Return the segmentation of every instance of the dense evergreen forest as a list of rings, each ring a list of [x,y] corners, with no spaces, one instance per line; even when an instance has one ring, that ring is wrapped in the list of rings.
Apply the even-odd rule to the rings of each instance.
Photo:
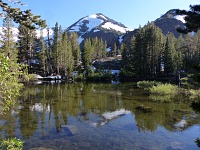
[[[92,66],[92,62],[104,58],[111,57],[116,58],[118,54],[122,54],[122,60],[123,64],[121,70],[122,71],[121,75],[131,77],[142,77],[148,79],[152,77],[163,77],[176,75],[178,72],[195,73],[198,67],[200,54],[200,46],[199,42],[200,36],[200,31],[192,35],[191,33],[180,35],[177,39],[172,33],[168,33],[166,36],[162,34],[162,31],[152,23],[148,23],[145,27],[140,27],[136,35],[131,38],[131,45],[127,47],[124,43],[116,45],[115,42],[112,50],[108,52],[107,49],[107,42],[97,38],[85,39],[82,51],[78,42],[78,34],[74,32],[66,32],[56,23],[53,29],[53,38],[48,34],[46,38],[43,37],[43,29],[40,30],[40,37],[36,37],[36,29],[31,29],[20,24],[18,28],[19,32],[17,41],[14,40],[12,20],[8,16],[4,19],[3,26],[3,35],[1,35],[1,47],[0,51],[11,60],[28,66],[28,72],[42,75],[43,76],[54,74],[59,74],[63,76],[71,76],[73,71],[79,71],[79,73],[87,72],[91,72],[88,66]],[[46,30],[49,34],[50,29]]]
[[[139,29],[138,33],[131,39],[131,44],[130,48],[124,48],[123,53],[123,61],[124,59],[123,71],[124,75],[132,77],[142,76],[143,77],[152,77],[171,76],[175,75],[179,72],[193,73],[197,70],[199,62],[200,48],[199,43],[200,35],[200,31],[193,35],[190,33],[181,35],[176,39],[173,33],[169,33],[165,36],[163,35],[161,30],[152,23],[148,23],[145,27]]]

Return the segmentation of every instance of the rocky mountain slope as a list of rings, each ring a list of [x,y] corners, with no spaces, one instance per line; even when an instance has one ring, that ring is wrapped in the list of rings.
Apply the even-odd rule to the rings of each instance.
[[[128,31],[130,31],[132,30],[127,28],[127,27],[120,23],[112,19],[111,19],[104,15],[100,13],[98,13],[96,14],[90,15],[82,18],[76,22],[66,29],[67,32],[77,32],[79,36],[79,41],[80,45],[82,43],[84,39],[89,38],[93,38],[95,37],[102,38],[103,41],[107,40],[108,47],[112,47],[114,43],[114,42],[118,41],[119,36],[124,34]]]
[[[164,35],[165,35],[170,32],[172,32],[173,33],[175,37],[177,37],[181,34],[179,33],[178,33],[176,29],[178,27],[182,27],[183,29],[185,21],[184,18],[184,16],[177,15],[175,10],[173,9],[171,10],[170,10],[163,15],[159,18],[154,21],[153,21],[157,27],[159,27],[162,31]],[[137,28],[136,30],[129,32],[126,33],[123,37],[123,42],[127,44],[128,46],[130,42],[130,38],[133,36],[137,33]]]

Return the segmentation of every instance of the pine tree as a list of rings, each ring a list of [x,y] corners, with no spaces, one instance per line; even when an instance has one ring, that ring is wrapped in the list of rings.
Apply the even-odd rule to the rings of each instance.
[[[2,42],[1,40],[1,42],[2,46],[0,50],[0,52],[4,54],[4,56],[7,56],[11,61],[16,62],[17,62],[17,51],[16,42],[14,40],[14,27],[11,19],[7,16],[6,17],[3,21],[3,26],[2,31],[3,29],[3,35],[1,35]]]
[[[21,25],[18,27],[19,33],[18,37],[19,39],[19,44],[18,59],[19,63],[24,63],[28,65],[29,66],[29,70],[32,69],[33,61],[35,58],[35,48],[36,34],[35,29],[31,29],[26,27],[26,26]]]
[[[190,9],[189,11],[183,10],[176,10],[176,13],[180,15],[185,15],[184,20],[186,21],[185,26],[184,28],[178,28],[177,30],[182,33],[186,33],[185,34],[193,31],[196,32],[197,32],[200,27],[199,20],[200,16],[199,11],[200,13],[200,5],[194,5],[192,6],[191,4]]]
[[[53,67],[52,52],[52,47],[50,35],[50,28],[47,28],[47,41],[46,46],[47,52],[46,50],[47,60],[47,74],[50,75],[51,75],[53,71]]]
[[[68,59],[67,66],[67,70],[68,76],[71,76],[72,71],[73,73],[74,65],[74,59],[72,49],[72,45],[70,41],[68,39],[67,44],[67,61]]]
[[[166,43],[165,42],[165,47],[163,55],[164,69],[165,76],[166,75],[170,75],[176,72],[177,70],[176,58],[177,52],[176,54],[175,43],[175,38],[173,34],[171,33],[170,32],[167,36]]]
[[[136,35],[131,40],[131,44],[130,48],[128,52],[124,52],[122,53],[124,62],[125,64],[126,72],[129,72],[129,75],[143,76],[144,77],[157,76],[160,74],[161,68],[161,56],[163,49],[163,35],[160,29],[156,27],[153,23],[150,23],[144,27],[139,29]]]
[[[44,72],[41,74],[46,75],[48,72],[48,65],[47,61],[48,63],[47,58],[47,47],[46,47],[43,35],[43,30],[40,30],[40,38],[38,40],[37,49],[39,50],[38,53],[38,58],[42,72]]]
[[[71,42],[68,37],[66,32],[64,32],[62,38],[62,44],[61,48],[62,46],[61,57],[61,63],[62,69],[64,73],[65,77],[67,75],[69,77],[70,77],[72,72],[74,68],[74,59],[72,50],[72,46]]]
[[[93,52],[90,37],[88,40],[87,38],[84,42],[84,44],[82,52],[82,60],[84,68],[86,71],[87,73],[88,69],[88,66],[91,65]]]
[[[102,58],[106,58],[107,56],[107,42],[105,41],[101,44],[103,44],[102,53]]]
[[[52,47],[51,52],[52,50],[52,56],[53,66],[54,72],[58,73],[59,69],[58,65],[59,65],[58,63],[59,59],[58,61],[59,49],[59,29],[57,21],[54,28],[54,33]]]
[[[112,53],[112,55],[115,59],[117,55],[117,48],[116,43],[114,43]]]
[[[72,49],[74,60],[75,70],[77,70],[77,69],[80,64],[80,58],[81,60],[80,52],[80,48],[77,38],[78,40],[78,34],[76,32],[73,32],[69,33],[69,40],[71,41]]]
[[[5,17],[5,14],[15,22],[15,23],[19,23],[19,24],[28,28],[31,30],[36,29],[38,27],[42,27],[42,28],[46,27],[46,22],[40,18],[40,16],[33,15],[31,12],[31,10],[27,10],[23,11],[19,9],[21,8],[16,8],[12,7],[15,5],[9,6],[7,2],[0,0],[0,6],[5,13],[6,14],[2,13],[1,11],[1,16]],[[21,0],[9,0],[9,2],[16,5],[16,6],[19,5],[23,6]]]

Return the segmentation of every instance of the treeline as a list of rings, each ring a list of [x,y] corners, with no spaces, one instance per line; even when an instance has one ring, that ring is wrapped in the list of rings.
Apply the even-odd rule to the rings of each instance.
[[[189,34],[185,35],[180,35],[177,39],[172,33],[168,33],[166,36],[162,34],[162,31],[152,23],[150,23],[143,27],[139,29],[136,35],[131,39],[131,43],[130,47],[124,46],[122,56],[123,56],[124,64],[122,70],[122,75],[133,77],[142,77],[147,78],[151,77],[170,76],[176,75],[176,73],[181,71],[194,72],[195,70],[195,66],[198,66],[200,58],[199,53],[200,55],[200,30],[194,35]]]
[[[50,29],[47,29],[47,39],[44,39],[43,34],[44,30],[40,30],[40,37],[38,38],[37,39],[35,30],[30,30],[24,26],[19,26],[19,44],[18,51],[19,49],[18,56],[18,60],[20,63],[24,63],[28,65],[29,71],[31,73],[37,73],[43,75],[49,75],[53,73],[58,74],[65,76],[69,75],[73,70],[77,68],[77,67],[80,62],[80,49],[79,44],[77,40],[78,39],[78,35],[74,32],[70,33],[64,32],[61,26],[60,25],[59,27],[57,22],[53,30],[53,36],[51,39],[50,34]]]
[[[36,34],[35,28],[29,28],[21,24],[15,32],[13,29],[14,27],[10,18],[6,17],[3,21],[3,25],[2,29],[3,35],[1,35],[1,46],[0,51],[11,60],[20,64],[26,64],[28,67],[28,72],[43,75],[59,74],[63,76],[71,76],[73,71],[78,71],[82,73],[86,71],[86,76],[92,66],[92,62],[98,59],[109,57],[115,57],[119,54],[122,54],[123,60],[123,66],[121,69],[121,75],[127,77],[142,77],[146,78],[153,77],[174,76],[178,72],[183,71],[192,73],[199,69],[200,51],[200,31],[199,31],[193,35],[189,34],[185,35],[180,35],[177,39],[172,33],[168,33],[166,36],[162,34],[162,31],[152,23],[150,23],[139,29],[136,35],[130,39],[131,43],[129,47],[122,43],[121,47],[115,43],[113,44],[112,49],[108,50],[107,43],[101,39],[97,38],[85,39],[81,52],[80,47],[78,40],[78,34],[74,32],[66,32],[56,23],[53,29],[53,37],[50,36],[51,29],[47,28],[47,36],[44,40],[43,34],[44,31],[42,27],[39,34]],[[13,39],[16,37],[14,33],[18,34],[18,39]],[[40,35],[40,37],[36,36]]]
[[[18,29],[13,26],[12,20],[8,17],[6,17],[3,22],[3,27],[2,29],[3,33],[1,36],[1,45],[0,52],[4,53],[8,57],[12,60],[20,64],[26,64],[29,73],[34,73],[39,74],[45,76],[53,74],[58,74],[64,76],[71,76],[73,71],[78,71],[83,74],[84,69],[87,73],[94,60],[104,58],[110,56],[117,57],[115,56],[121,52],[117,48],[116,44],[113,45],[113,49],[108,52],[107,49],[107,42],[100,39],[96,37],[94,38],[85,39],[82,50],[81,52],[80,47],[78,40],[78,34],[75,32],[65,32],[62,28],[62,26],[59,26],[57,22],[54,28],[50,29],[51,28],[37,30],[33,28],[29,28],[21,24],[19,25]],[[47,34],[48,35],[44,38],[43,34]]]

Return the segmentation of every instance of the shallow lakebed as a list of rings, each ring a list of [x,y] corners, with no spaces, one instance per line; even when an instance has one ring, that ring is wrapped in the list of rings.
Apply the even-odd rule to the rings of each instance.
[[[16,137],[25,141],[24,150],[35,150],[39,149],[48,150],[63,150],[67,149],[94,150],[120,150],[124,149],[131,150],[131,149],[138,150],[144,149],[145,150],[192,150],[199,149],[197,140],[200,136],[200,114],[191,107],[196,104],[189,102],[182,102],[160,103],[152,102],[149,98],[147,91],[137,88],[134,83],[114,84],[86,84],[82,83],[66,84],[51,84],[47,84],[34,85],[27,87],[23,90],[22,95],[19,99],[14,108],[10,110],[7,114],[0,119],[0,132],[1,138]]]

